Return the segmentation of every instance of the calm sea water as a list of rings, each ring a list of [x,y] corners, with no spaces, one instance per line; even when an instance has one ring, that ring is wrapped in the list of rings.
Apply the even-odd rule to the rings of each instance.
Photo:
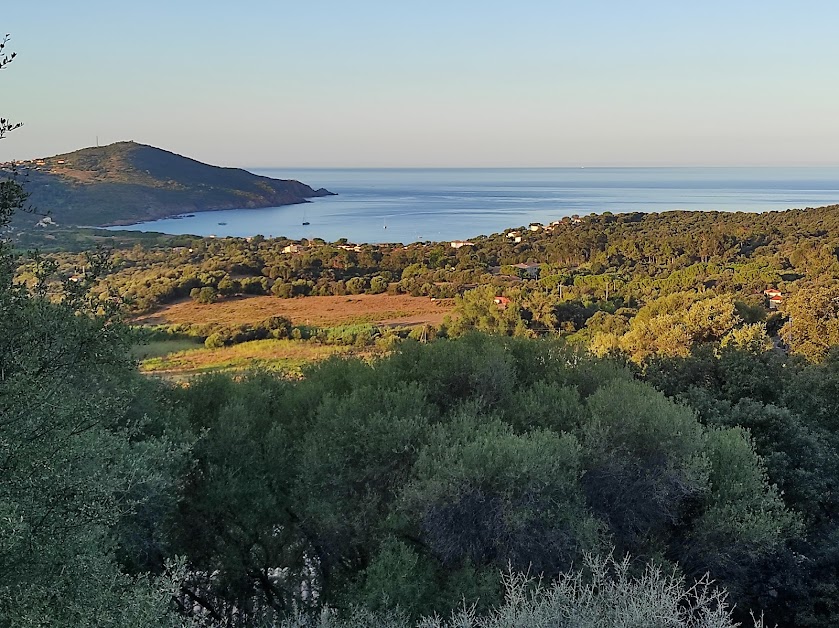
[[[754,212],[839,204],[839,167],[754,168],[550,168],[528,169],[253,169],[255,173],[276,178],[297,179],[315,188],[325,187],[339,196],[317,199],[308,204],[273,208],[231,210],[197,213],[192,217],[159,220],[113,229],[155,231],[166,233],[225,236],[284,236],[294,239],[319,237],[331,242],[345,237],[354,242],[402,242],[463,239],[536,222],[546,223],[571,214],[638,211],[655,212],[680,209]]]

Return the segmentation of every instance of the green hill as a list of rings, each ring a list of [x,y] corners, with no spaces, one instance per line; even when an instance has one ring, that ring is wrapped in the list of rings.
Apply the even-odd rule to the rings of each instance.
[[[269,207],[307,202],[308,198],[332,195],[325,189],[315,190],[299,181],[274,179],[256,175],[241,169],[212,166],[154,147],[133,142],[120,142],[102,147],[93,147],[24,163],[27,173],[25,187],[31,193],[30,202],[40,212],[48,212],[58,224],[85,225],[127,224],[190,212],[226,209]]]

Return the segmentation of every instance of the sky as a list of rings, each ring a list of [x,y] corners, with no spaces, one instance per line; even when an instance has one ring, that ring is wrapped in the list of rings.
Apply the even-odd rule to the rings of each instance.
[[[241,3],[185,0],[42,0],[37,3],[13,2],[0,13],[0,30],[13,36],[7,48],[19,54],[0,74],[0,116],[25,123],[0,142],[0,161],[53,155],[97,144],[132,139],[217,165],[245,167],[483,167],[746,165],[839,165],[839,1],[705,0],[701,2],[626,0],[529,1],[461,0],[388,1],[256,0]]]

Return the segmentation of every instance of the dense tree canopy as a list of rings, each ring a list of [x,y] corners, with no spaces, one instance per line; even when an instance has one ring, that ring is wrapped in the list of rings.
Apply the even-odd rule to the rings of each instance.
[[[177,543],[200,574],[217,573],[216,578],[193,583],[212,616],[247,607],[260,616],[312,604],[311,591],[318,590],[318,602],[340,607],[359,602],[372,609],[400,608],[410,614],[447,613],[465,599],[486,609],[502,600],[498,574],[507,567],[557,577],[590,553],[628,552],[638,560],[668,560],[692,579],[709,573],[750,605],[766,574],[759,567],[780,557],[803,535],[804,517],[789,507],[767,473],[780,465],[766,466],[748,432],[735,423],[704,421],[691,406],[674,402],[618,364],[589,357],[555,342],[468,336],[461,340],[409,345],[370,366],[360,361],[332,360],[311,368],[297,384],[260,374],[237,383],[215,376],[176,391],[178,404],[195,430],[203,432],[180,508]],[[805,490],[802,478],[784,478],[789,491]]]

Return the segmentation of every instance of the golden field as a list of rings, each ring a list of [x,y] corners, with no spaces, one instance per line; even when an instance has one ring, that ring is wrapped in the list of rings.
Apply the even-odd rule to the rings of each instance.
[[[432,300],[426,297],[414,297],[406,295],[370,294],[341,296],[316,296],[282,299],[272,296],[235,297],[210,304],[199,304],[191,300],[166,306],[154,313],[136,318],[133,323],[138,325],[199,324],[214,323],[228,325],[255,324],[273,316],[287,317],[294,325],[307,325],[325,327],[363,323],[372,323],[396,326],[409,326],[425,324],[439,325],[454,308],[454,299]]]

